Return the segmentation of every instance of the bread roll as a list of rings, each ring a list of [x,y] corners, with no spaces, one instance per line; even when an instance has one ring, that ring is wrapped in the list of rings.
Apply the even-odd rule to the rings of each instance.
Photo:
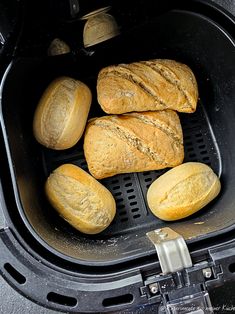
[[[116,212],[116,206],[115,201],[111,193],[102,185],[82,169],[72,164],[65,164],[55,169],[46,182],[45,189],[47,197],[51,204],[66,221],[81,232],[88,234],[95,234],[101,232],[111,224]]]
[[[39,143],[49,148],[57,150],[61,150],[69,148],[75,145],[81,137],[83,133],[87,119],[91,103],[91,93],[88,87],[83,83],[77,80],[67,77],[61,77],[54,80],[48,87],[43,94],[35,111],[33,123],[33,129],[35,137]]]
[[[133,113],[117,116],[106,116],[90,120],[87,126],[84,139],[84,151],[90,173],[96,178],[99,179],[122,173],[137,172],[160,169],[168,167],[172,167],[182,163],[184,156],[183,139],[181,126],[179,118],[176,112],[169,110],[164,111],[154,112]]]
[[[219,179],[209,166],[196,162],[189,162],[181,165],[170,170],[161,176],[152,183],[147,193],[147,198],[148,204],[153,214],[163,220],[170,221],[181,219],[189,216],[196,212],[205,206],[219,194],[221,187]]]
[[[111,114],[120,114],[135,111],[162,110],[169,109],[189,113],[195,112],[198,98],[198,92],[197,83],[194,75],[188,66],[172,60],[156,59],[156,60],[137,62],[129,64],[120,64],[116,66],[109,66],[101,70],[98,76],[97,89],[98,101],[104,111]]]

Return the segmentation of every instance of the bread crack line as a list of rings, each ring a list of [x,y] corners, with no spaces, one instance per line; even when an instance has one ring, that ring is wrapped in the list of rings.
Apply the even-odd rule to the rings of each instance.
[[[82,220],[89,218],[90,223],[101,226],[109,221],[111,217],[108,217],[106,212],[99,211],[97,208],[99,208],[99,205],[93,201],[92,203],[88,200],[94,195],[89,188],[72,177],[68,177],[60,173],[54,174],[54,179],[57,184],[53,184],[54,191],[62,203],[66,204],[66,208],[72,212]],[[74,186],[70,193],[66,189],[66,193],[61,187],[61,178],[67,186]],[[68,200],[75,195],[80,200],[77,202],[77,206],[74,208]],[[80,185],[80,189],[77,187]]]
[[[156,64],[150,61],[140,61],[141,64],[151,69],[160,75],[169,83],[176,87],[181,93],[185,98],[187,102],[187,107],[191,108],[193,111],[193,106],[187,94],[180,85],[179,81],[173,77],[172,73],[169,68],[168,69],[165,65],[161,64],[161,68]],[[164,68],[168,70],[161,69]]]
[[[130,82],[138,86],[146,94],[152,98],[153,98],[154,103],[160,105],[164,108],[168,107],[168,103],[167,105],[163,100],[159,98],[153,90],[148,88],[143,82],[141,78],[137,75],[127,68],[123,66],[123,72],[122,70],[120,65],[119,64],[119,69],[114,69],[105,74],[100,76],[101,80],[103,75],[104,76],[106,77],[111,75],[112,76],[113,75],[117,77],[121,77],[121,78]]]
[[[108,130],[112,132],[122,140],[123,140],[130,146],[135,148],[142,153],[146,155],[149,159],[159,163],[162,165],[167,166],[165,167],[170,166],[170,164],[163,160],[155,151],[151,150],[151,148],[143,144],[143,143],[140,139],[129,132],[125,130],[125,131],[120,128],[122,127],[116,126],[112,126],[112,124],[106,121],[99,121],[95,121],[91,123],[102,128],[106,130]],[[112,119],[113,123],[114,119]]]
[[[123,115],[136,118],[137,119],[146,124],[155,126],[157,128],[171,138],[177,146],[183,145],[183,141],[174,133],[172,129],[165,125],[159,122],[153,121],[153,120],[148,118],[143,115],[136,113],[126,113],[128,114],[123,114]]]
[[[202,171],[194,174],[192,174],[186,178],[184,178],[175,184],[164,196],[159,202],[163,206],[165,202],[169,201],[170,198],[174,198],[174,194],[178,187],[182,186],[185,182],[188,182],[191,178],[191,182],[192,182],[197,179],[205,177],[205,180],[207,180],[209,186],[210,183],[212,190],[213,185],[216,183],[216,179],[212,175],[211,171],[207,171],[206,173]],[[197,201],[199,202],[201,199],[205,197],[205,195],[200,195],[198,192],[197,197],[199,197]],[[177,199],[180,201],[182,207],[184,207],[185,206],[180,198]],[[189,205],[193,206],[193,201],[195,200],[192,200],[190,204],[189,202],[186,206],[190,206]],[[189,183],[186,183],[186,187],[190,187]],[[207,196],[210,192],[210,190],[209,190],[206,195]],[[213,179],[212,183],[211,180],[211,179]]]

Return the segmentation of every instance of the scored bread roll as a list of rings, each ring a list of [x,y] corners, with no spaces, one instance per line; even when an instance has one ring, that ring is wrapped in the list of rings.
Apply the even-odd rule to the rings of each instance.
[[[219,179],[210,167],[205,164],[197,162],[188,162],[174,168],[165,173],[153,182],[149,188],[147,194],[147,201],[150,208],[154,215],[163,220],[170,221],[181,219],[189,216],[196,212],[205,206],[219,194],[221,187]]]
[[[33,123],[33,127],[34,135],[38,142],[49,148],[57,150],[61,150],[69,148],[75,145],[81,137],[83,133],[90,108],[92,95],[89,88],[83,83],[77,80],[67,77],[61,77],[54,80],[45,91],[42,96],[35,111]]]
[[[64,164],[53,171],[46,181],[45,190],[48,199],[51,204],[66,221],[81,232],[88,234],[95,234],[101,232],[111,224],[116,212],[116,206],[115,201],[110,191],[101,184],[86,172],[77,166],[70,164]]]
[[[106,116],[90,120],[85,131],[84,144],[84,152],[90,173],[96,178],[100,179],[122,173],[137,172],[160,169],[168,167],[173,167],[182,163],[184,157],[183,138],[181,126],[179,118],[176,112],[169,110],[164,111],[136,113],[131,113],[118,116]]]
[[[97,87],[97,91],[98,101],[104,111],[111,114],[120,114],[135,111],[162,110],[169,109],[189,113],[195,112],[198,98],[198,92],[197,83],[194,75],[189,67],[181,63],[172,60],[160,59],[155,60],[136,62],[128,64],[120,64],[116,66],[109,66],[101,70],[98,76]]]

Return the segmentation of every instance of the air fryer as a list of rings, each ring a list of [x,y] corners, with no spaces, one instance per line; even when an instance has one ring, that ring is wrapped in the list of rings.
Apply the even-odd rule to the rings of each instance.
[[[201,285],[203,293],[215,284],[224,284],[229,265],[222,270],[215,266],[225,263],[222,252],[232,243],[235,226],[235,169],[234,125],[235,121],[235,72],[234,19],[209,1],[135,1],[110,1],[100,3],[76,1],[76,7],[68,6],[69,1],[31,3],[26,1],[22,6],[21,25],[16,46],[5,71],[1,84],[2,166],[2,195],[5,200],[2,204],[5,223],[0,232],[1,247],[0,270],[5,279],[22,294],[46,307],[71,312],[107,312],[157,303],[164,304],[167,291],[151,289],[151,285],[163,279],[155,247],[145,234],[156,229],[168,227],[180,234],[185,240],[192,257],[194,270],[199,269],[201,275],[208,266],[212,271],[211,277],[199,276],[195,285]],[[185,161],[198,161],[209,165],[220,177],[222,189],[218,198],[197,213],[183,220],[175,222],[165,222],[152,215],[146,202],[146,192],[152,182],[167,170],[123,174],[101,180],[114,196],[117,206],[117,213],[111,225],[99,235],[85,235],[76,230],[61,218],[49,204],[44,195],[45,180],[52,171],[61,164],[70,163],[77,165],[88,171],[83,151],[83,138],[73,148],[63,151],[55,151],[45,148],[36,142],[32,132],[32,122],[35,109],[41,95],[50,82],[58,76],[68,76],[81,80],[91,88],[93,97],[89,118],[104,115],[96,99],[96,84],[98,71],[108,65],[157,58],[173,59],[186,64],[192,69],[197,79],[200,97],[196,112],[192,114],[179,114],[184,136]],[[110,5],[112,14],[120,27],[120,35],[91,47],[84,49],[82,35],[84,23],[80,18],[84,14],[101,6]],[[55,38],[61,38],[71,46],[71,52],[63,55],[47,56],[48,45]],[[227,263],[234,263],[235,257],[227,255]],[[218,281],[220,269],[223,274],[223,280]],[[195,296],[195,292],[192,288],[191,295]],[[219,260],[216,264],[214,256]]]

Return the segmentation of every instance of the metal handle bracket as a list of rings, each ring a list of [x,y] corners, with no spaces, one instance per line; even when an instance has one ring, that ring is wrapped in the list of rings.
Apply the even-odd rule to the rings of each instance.
[[[164,274],[175,272],[183,269],[192,266],[192,261],[186,244],[184,239],[181,235],[166,226],[165,228],[155,230],[147,233],[147,235],[150,240],[154,245],[156,249],[158,256],[163,275]]]

